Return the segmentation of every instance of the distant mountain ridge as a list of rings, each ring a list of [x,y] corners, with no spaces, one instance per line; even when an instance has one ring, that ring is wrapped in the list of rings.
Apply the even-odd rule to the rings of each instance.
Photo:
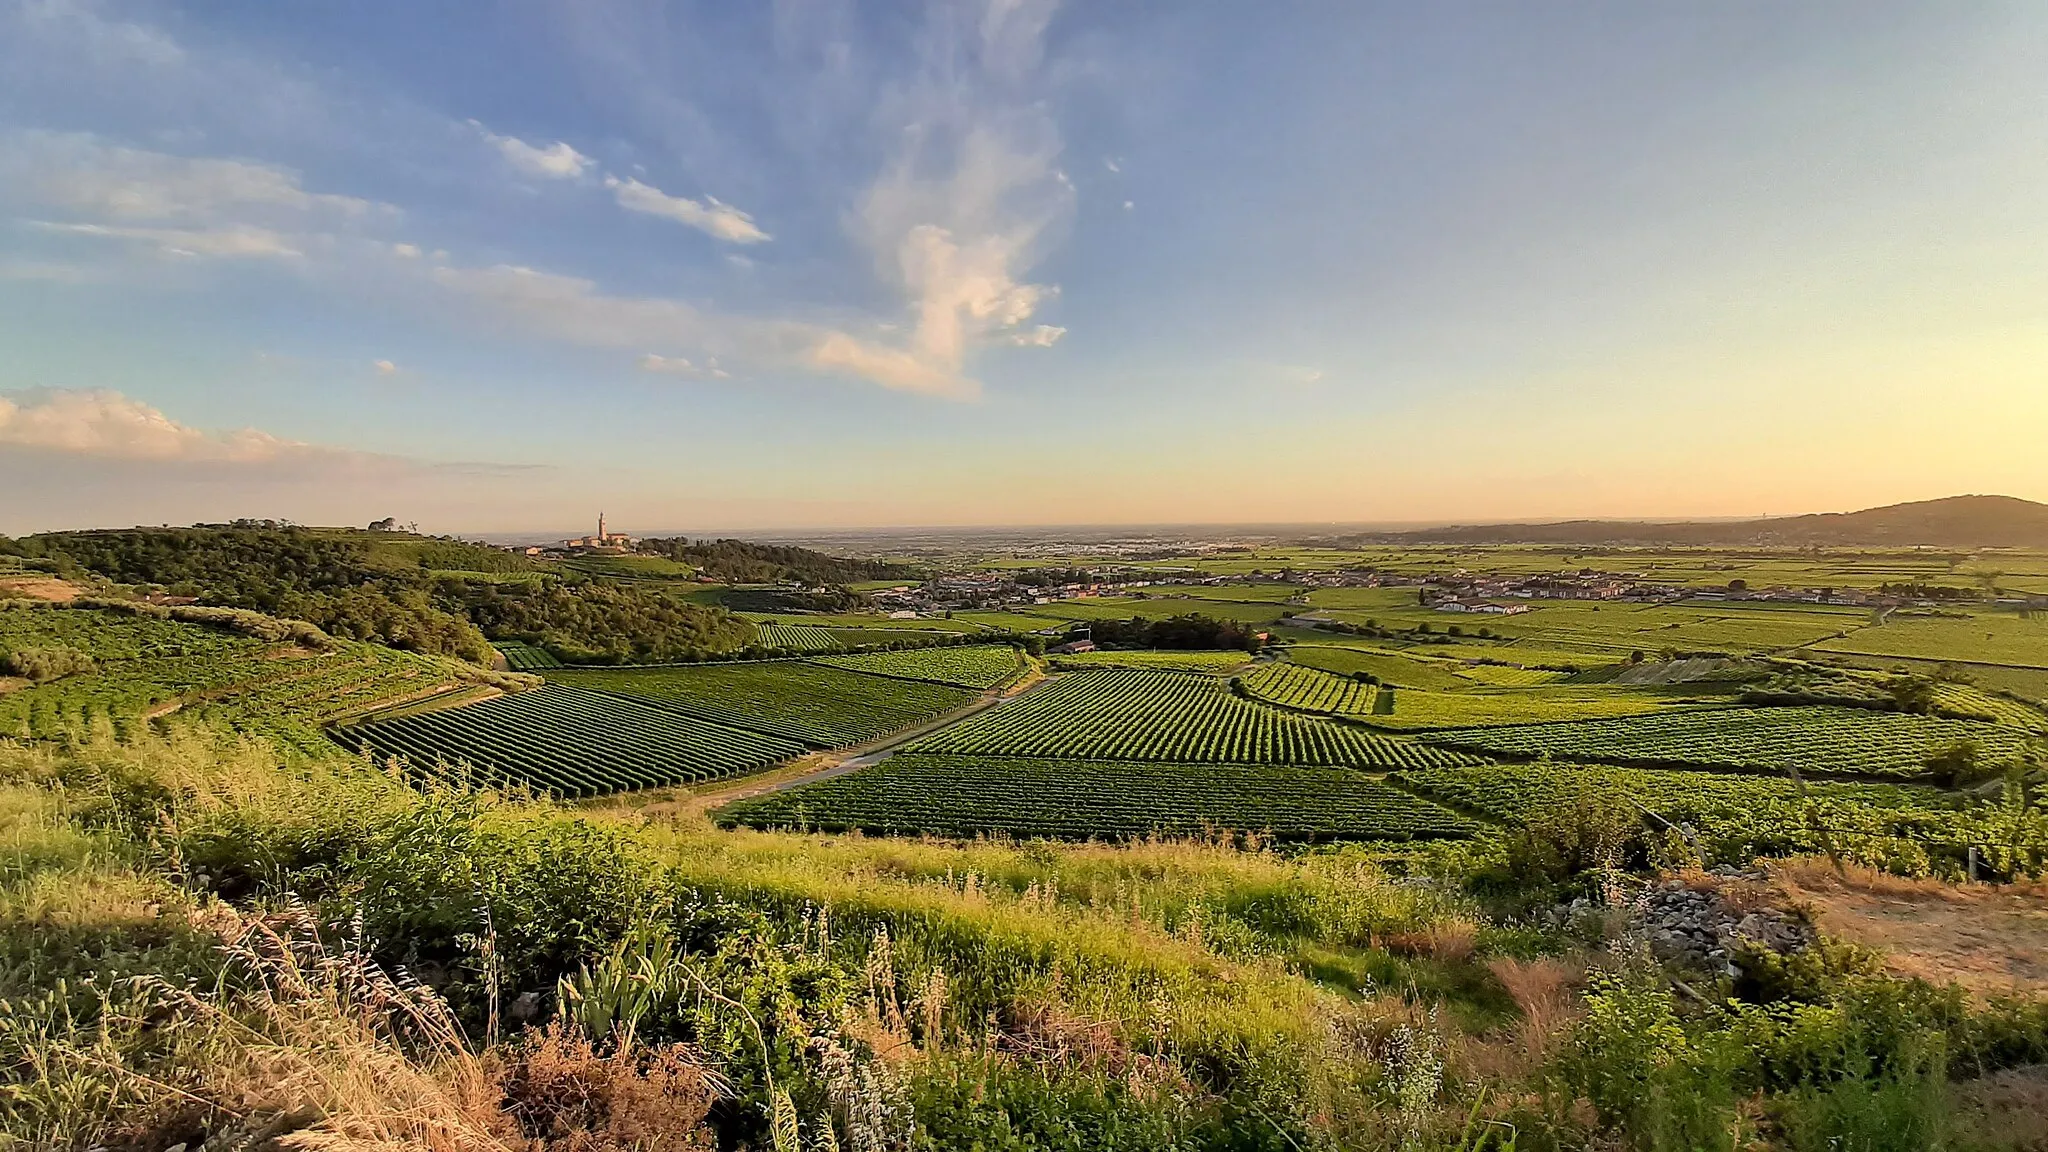
[[[1387,541],[1492,544],[1630,545],[1837,546],[1863,545],[1958,548],[2048,548],[2048,505],[2001,495],[1963,495],[1842,513],[1827,513],[1743,521],[1699,522],[1647,522],[1580,520],[1545,523],[1458,525],[1373,536]]]

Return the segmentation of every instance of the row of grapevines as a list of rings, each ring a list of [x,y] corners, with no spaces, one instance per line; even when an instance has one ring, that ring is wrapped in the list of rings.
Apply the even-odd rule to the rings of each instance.
[[[336,729],[333,735],[347,747],[384,757],[399,757],[420,770],[447,770],[460,765],[485,784],[522,785],[554,796],[579,797],[701,781],[761,769],[808,751],[802,743],[744,729],[716,724],[663,707],[654,702],[549,683],[540,689],[457,708]]]
[[[1362,715],[1371,713],[1377,691],[1373,685],[1312,668],[1277,662],[1259,665],[1239,676],[1240,683],[1253,698],[1277,705],[1309,712]]]
[[[851,774],[726,806],[715,815],[722,824],[954,836],[990,834],[1066,839],[1204,835],[1221,830],[1263,833],[1284,840],[1405,839],[1466,836],[1475,825],[1447,810],[1344,768],[1067,760],[906,754]]]
[[[1996,724],[1855,709],[1820,707],[1767,707],[1691,710],[1613,719],[1558,722],[1431,732],[1420,738],[1440,746],[1492,754],[1656,766],[1693,766],[1759,771],[1797,770],[1812,773],[1911,777],[1922,774],[1928,758],[1964,740],[1976,743],[1984,760],[1995,763],[2021,754],[2024,732]]]
[[[893,732],[969,702],[975,693],[954,686],[876,676],[811,662],[782,660],[676,666],[564,669],[549,673],[550,681],[637,696],[686,707],[707,719],[798,739],[822,747],[859,743]]]
[[[499,641],[493,643],[493,647],[504,656],[509,670],[523,672],[534,672],[562,667],[561,662],[551,653],[545,649],[519,641]]]
[[[815,663],[869,674],[982,689],[992,688],[1014,678],[1022,666],[1017,649],[1004,645],[969,646],[913,649],[818,657]]]
[[[1592,793],[1641,805],[1665,824],[1684,827],[1715,862],[1742,863],[1755,857],[1834,853],[1856,862],[1907,874],[1963,872],[1974,848],[1981,868],[2008,875],[2039,875],[2048,864],[2048,811],[2010,789],[1996,801],[1969,800],[1921,786],[1829,781],[1810,782],[1802,790],[1786,778],[1543,763],[1403,771],[1389,781],[1463,809],[1513,824],[1560,798]]]
[[[1359,727],[1282,712],[1235,697],[1219,678],[1129,668],[1073,673],[1040,690],[1009,700],[915,743],[912,752],[1064,758],[1404,767],[1467,762],[1455,752],[1374,734]]]
[[[764,647],[797,652],[827,651],[840,647],[841,643],[828,629],[814,625],[760,624],[758,628],[760,642]]]

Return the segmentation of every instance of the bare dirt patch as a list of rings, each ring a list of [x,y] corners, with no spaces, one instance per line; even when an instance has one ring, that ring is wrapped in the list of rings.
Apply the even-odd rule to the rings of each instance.
[[[0,695],[30,686],[30,681],[17,677],[0,676]]]
[[[1932,880],[1910,880],[1853,867],[1838,875],[1825,861],[1793,861],[1772,868],[1772,876],[1792,901],[1809,909],[1816,926],[1829,936],[1881,949],[1892,971],[1942,984],[1953,981],[1976,994],[2048,992],[2048,885],[1951,884]]]
[[[59,603],[69,602],[81,595],[81,590],[64,580],[45,576],[11,576],[0,579],[0,589],[28,598]]]

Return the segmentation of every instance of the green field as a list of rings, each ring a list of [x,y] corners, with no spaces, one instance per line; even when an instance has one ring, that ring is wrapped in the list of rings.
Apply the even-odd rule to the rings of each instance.
[[[2048,856],[2048,811],[1991,801],[1967,800],[1927,787],[1816,781],[1801,789],[1783,778],[1542,763],[1402,771],[1389,782],[1464,811],[1512,824],[1543,811],[1560,798],[1592,796],[1611,804],[1615,799],[1655,814],[1656,827],[1683,827],[1712,863],[1749,864],[1755,857],[1834,854],[1881,870],[1921,871],[1934,859],[1953,872],[1966,870],[1972,849],[1997,868]]]
[[[1412,658],[1391,651],[1356,647],[1297,644],[1286,650],[1289,662],[1342,675],[1366,672],[1378,678],[1384,683],[1421,689],[1452,690],[1470,686],[1471,682],[1458,674],[1462,666],[1453,662]]]
[[[1053,758],[1391,767],[1458,762],[1461,757],[1445,750],[1373,734],[1357,726],[1296,715],[1237,698],[1220,679],[1203,675],[1130,669],[1106,669],[1068,674],[1044,687],[1001,704],[915,742],[908,751],[960,755]]]
[[[1391,709],[1365,718],[1376,727],[1405,731],[1623,717],[1668,711],[1674,704],[1688,703],[1681,698],[1647,692],[1566,686],[1519,691],[1493,690],[1442,692],[1396,690],[1390,693]]]
[[[1409,839],[1466,836],[1474,825],[1450,811],[1345,768],[1127,762],[905,754],[851,774],[726,806],[714,816],[721,824],[966,837],[991,834],[1058,839],[1206,836],[1219,831],[1254,832],[1285,840]]]
[[[217,627],[142,615],[77,608],[15,607],[0,609],[0,651],[61,647],[85,654],[94,661],[93,669],[41,684],[20,684],[0,693],[0,737],[73,740],[103,729],[119,735],[144,718],[172,715],[241,732],[266,735],[297,751],[318,754],[328,750],[319,727],[401,701],[457,688],[480,671],[454,661],[341,640],[322,650],[257,638]]]
[[[1816,651],[2007,665],[2048,670],[2048,612],[2029,619],[2014,613],[1987,613],[1963,618],[1895,616],[1881,626],[1865,627],[1843,638],[1813,645]]]
[[[1022,669],[1021,652],[1008,646],[977,645],[971,646],[930,648],[820,657],[817,663],[858,672],[984,690],[991,689],[1016,677]]]
[[[1276,662],[1260,665],[1243,673],[1237,680],[1249,696],[1263,702],[1295,710],[1318,713],[1363,715],[1372,712],[1377,690],[1373,685],[1312,668]]]
[[[808,751],[802,743],[681,713],[650,701],[551,683],[540,689],[457,708],[336,729],[333,736],[346,747],[382,758],[401,758],[416,771],[460,777],[465,768],[472,780],[492,786],[523,786],[549,795],[576,798],[644,788],[693,783],[761,769]]]
[[[1250,656],[1243,651],[1167,650],[1104,650],[1050,656],[1049,661],[1055,668],[1071,670],[1117,667],[1193,672],[1220,675],[1241,667],[1249,662]]]
[[[1853,774],[1909,778],[1924,775],[1926,758],[1966,739],[1978,743],[1985,761],[1994,764],[2021,754],[2024,733],[2001,725],[1856,709],[1817,707],[1689,709],[1650,716],[1431,732],[1424,739],[1434,744],[1483,754],[1606,762],[1643,766],[1686,766],[1752,772],[1778,772],[1792,769],[1811,774]]]
[[[520,641],[494,641],[492,647],[504,656],[508,668],[513,671],[526,672],[535,672],[561,667],[562,663],[546,650]]]
[[[824,628],[812,625],[760,624],[757,628],[760,644],[768,648],[800,652],[828,651],[843,645],[832,632]]]
[[[875,676],[801,660],[768,661],[640,668],[572,669],[550,674],[551,681],[683,705],[707,719],[803,739],[823,747],[855,744],[890,733],[967,703],[976,694],[963,688]]]

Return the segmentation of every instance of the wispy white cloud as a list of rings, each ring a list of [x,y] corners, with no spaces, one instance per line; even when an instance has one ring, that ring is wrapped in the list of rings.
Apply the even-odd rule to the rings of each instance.
[[[767,241],[772,238],[757,226],[748,213],[708,196],[702,201],[669,195],[654,187],[631,178],[622,179],[608,175],[604,185],[613,191],[618,204],[627,210],[667,218],[704,232],[716,238],[735,243],[748,244]]]
[[[37,221],[36,226],[47,231],[136,242],[152,247],[163,255],[178,257],[261,258],[295,258],[304,254],[282,235],[269,229],[238,225],[213,228],[159,228]]]
[[[1060,139],[1042,98],[1043,33],[1054,6],[1049,0],[991,0],[975,23],[957,21],[949,8],[936,14],[921,48],[920,69],[882,105],[881,114],[901,126],[888,159],[854,216],[855,235],[872,251],[879,274],[903,293],[913,323],[901,346],[856,356],[841,342],[818,360],[880,380],[952,379],[951,387],[918,390],[971,395],[975,388],[964,372],[974,348],[989,343],[1042,346],[1057,340],[1055,326],[1024,327],[1058,289],[1025,281],[1043,233],[1072,210],[1073,185],[1058,166]]]
[[[915,352],[862,340],[844,332],[834,332],[827,335],[810,353],[809,364],[819,369],[849,372],[891,389],[954,399],[970,399],[980,394],[981,384],[941,365],[937,365]]]
[[[388,377],[394,375],[398,372],[398,368],[394,361],[387,359],[379,359],[372,362],[372,368],[379,377]]]
[[[113,391],[40,390],[0,395],[0,445],[123,459],[233,463],[269,462],[290,455],[325,451],[250,428],[212,433],[178,423],[151,406]]]
[[[295,171],[283,166],[241,159],[194,158],[112,144],[89,134],[31,131],[0,141],[0,171],[15,190],[40,204],[104,221],[209,222],[228,216],[268,213],[321,214],[355,217],[392,209],[361,198],[308,191]]]
[[[550,179],[576,179],[596,162],[560,140],[544,147],[538,147],[518,138],[494,134],[475,119],[470,124],[494,147],[508,164],[526,175]]]
[[[1032,347],[1050,347],[1057,343],[1066,333],[1065,327],[1041,324],[1030,329],[1011,333],[1008,338],[1008,342],[1014,345]]]
[[[643,371],[677,376],[718,379],[727,379],[730,374],[719,366],[716,357],[708,359],[702,364],[698,364],[685,357],[672,357],[647,352],[638,364]]]

